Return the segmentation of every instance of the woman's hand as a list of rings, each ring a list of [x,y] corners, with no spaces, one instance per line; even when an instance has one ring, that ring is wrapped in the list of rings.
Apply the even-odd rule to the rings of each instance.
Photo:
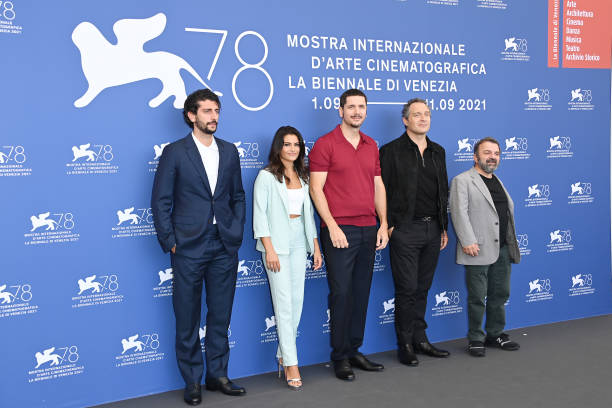
[[[267,251],[266,254],[265,258],[266,264],[267,269],[272,271],[275,272],[279,272],[280,270],[280,262],[278,256],[274,250],[270,251]]]
[[[313,269],[316,270],[320,269],[322,266],[322,257],[319,248],[316,248],[314,252],[313,259],[314,263],[313,265]]]

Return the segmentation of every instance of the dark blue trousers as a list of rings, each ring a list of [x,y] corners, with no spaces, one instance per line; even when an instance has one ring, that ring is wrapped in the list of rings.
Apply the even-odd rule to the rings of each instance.
[[[176,321],[176,339],[175,348],[179,369],[186,384],[201,384],[203,373],[203,361],[199,336],[199,330],[201,319],[201,304],[203,283],[206,291],[206,303],[207,307],[205,347],[206,351],[206,379],[226,377],[229,355],[228,330],[230,322],[237,276],[238,257],[237,253],[231,254],[227,253],[220,239],[216,225],[210,224],[205,237],[206,242],[205,253],[199,258],[191,258],[175,254],[171,257],[174,277],[173,290],[173,304]]]
[[[331,241],[328,228],[321,228],[321,242],[327,269],[327,277],[330,292],[328,298],[330,313],[331,345],[332,347],[331,360],[336,361],[352,357],[356,355],[363,342],[367,311],[374,264],[377,226],[364,227],[344,225],[339,225],[345,235],[349,244],[349,248],[334,248]]]

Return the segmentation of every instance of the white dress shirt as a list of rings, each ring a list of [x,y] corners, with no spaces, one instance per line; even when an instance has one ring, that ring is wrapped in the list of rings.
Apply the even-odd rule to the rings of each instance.
[[[201,157],[205,169],[212,194],[214,195],[218,176],[219,158],[219,151],[214,136],[212,138],[212,142],[210,146],[206,146],[197,139],[192,132],[192,136]],[[213,219],[213,224],[216,224],[216,216]]]

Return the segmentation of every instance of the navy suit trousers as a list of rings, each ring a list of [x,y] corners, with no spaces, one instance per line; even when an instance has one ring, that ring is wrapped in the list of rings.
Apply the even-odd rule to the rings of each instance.
[[[194,258],[177,255],[172,255],[172,264],[174,277],[173,290],[173,304],[176,321],[176,339],[175,348],[179,369],[186,384],[201,384],[203,373],[203,362],[199,334],[201,318],[201,304],[203,283],[206,291],[206,304],[207,308],[206,321],[205,353],[206,357],[206,379],[226,377],[229,354],[228,332],[231,316],[236,283],[238,262],[237,253],[229,254],[222,244],[216,225],[210,224],[204,236],[205,250],[200,258]]]

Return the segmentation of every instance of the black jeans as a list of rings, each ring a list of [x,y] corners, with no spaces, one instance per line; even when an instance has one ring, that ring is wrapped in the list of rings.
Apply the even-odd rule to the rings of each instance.
[[[361,227],[357,226],[341,225],[340,227],[346,236],[349,248],[334,248],[330,238],[328,227],[321,228],[321,242],[327,268],[327,277],[330,292],[328,298],[328,302],[330,310],[331,351],[331,360],[336,361],[352,357],[358,353],[358,348],[362,346],[374,263],[376,240],[376,226]]]
[[[440,252],[441,234],[439,222],[434,219],[430,221],[413,221],[409,224],[394,229],[390,240],[390,259],[395,288],[395,325],[398,345],[412,344],[427,341],[425,330],[427,326],[425,319],[427,296],[432,283]]]

